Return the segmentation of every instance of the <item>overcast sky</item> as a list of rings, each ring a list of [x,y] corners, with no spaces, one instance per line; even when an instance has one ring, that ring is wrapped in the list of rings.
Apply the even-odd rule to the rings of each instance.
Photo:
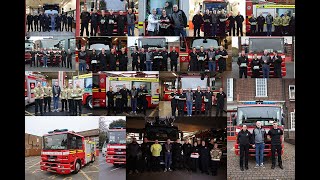
[[[48,131],[51,131],[55,129],[67,129],[70,131],[74,131],[76,132],[89,130],[94,129],[98,129],[99,127],[99,116],[26,116],[25,119],[25,133],[41,136],[48,133]]]
[[[102,117],[98,117],[101,118],[100,120],[104,121],[107,126],[108,128],[109,126],[109,125],[112,121],[122,119],[122,120],[126,120],[126,117],[124,116],[106,116]]]
[[[131,36],[128,37],[127,47],[134,46],[134,45],[136,41],[136,39],[140,38],[144,38],[146,37]],[[170,37],[164,37],[168,40],[169,44],[171,42],[175,42],[180,40],[181,39],[177,36],[172,36]],[[160,39],[160,36],[159,37]]]

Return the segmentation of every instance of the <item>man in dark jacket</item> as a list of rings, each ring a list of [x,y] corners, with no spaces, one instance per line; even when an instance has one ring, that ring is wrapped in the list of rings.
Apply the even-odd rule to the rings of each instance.
[[[179,53],[176,51],[176,47],[172,47],[172,51],[168,54],[168,56],[170,59],[171,71],[177,71],[177,66],[179,57]]]
[[[106,55],[105,50],[106,49],[102,48],[101,52],[98,56],[99,64],[99,70],[102,71],[106,71],[107,69],[107,53]]]
[[[236,17],[233,16],[233,12],[230,12],[230,14],[228,18],[229,22],[229,36],[235,36],[235,22],[236,18],[235,20]],[[232,35],[231,33],[232,31]]]
[[[207,9],[206,12],[203,17],[204,25],[204,37],[212,36],[211,34],[212,30],[211,32],[211,26],[212,22],[211,22],[212,20],[211,15],[209,13],[209,9]]]
[[[142,153],[141,152],[141,149],[139,144],[136,142],[136,138],[132,138],[132,142],[129,144],[128,145],[127,154],[128,152],[128,164],[129,174],[132,174],[134,172],[138,173],[137,166],[138,168],[138,154]]]
[[[105,10],[101,10],[101,16],[99,16],[99,24],[100,36],[106,36],[106,32],[107,16],[105,14]]]
[[[178,5],[174,4],[176,5],[173,5],[173,10],[172,17],[174,30],[175,36],[179,36],[186,37],[186,32],[185,28],[187,27],[187,18],[184,12],[183,11],[178,9]]]
[[[210,151],[208,147],[207,148],[206,143],[203,139],[201,142],[201,145],[199,149],[200,158],[198,159],[200,159],[201,169],[202,173],[207,173],[205,174],[209,175],[209,167],[210,155]]]
[[[180,143],[180,139],[177,139],[176,142],[173,143],[172,148],[172,157],[173,163],[172,163],[174,170],[178,170],[182,168],[183,167],[182,160],[182,144]]]
[[[84,9],[81,13],[80,17],[81,21],[81,27],[80,36],[83,36],[83,32],[85,28],[86,30],[86,36],[89,36],[88,23],[89,25],[90,18],[90,14],[91,13],[87,12],[87,7],[84,7]]]
[[[28,33],[30,29],[31,26],[31,31],[33,31],[33,23],[32,25],[33,19],[33,17],[30,12],[27,16],[28,32],[27,30]]]
[[[124,31],[126,21],[127,23],[127,18],[124,14],[123,16],[123,11],[119,11],[119,15],[118,15],[116,20],[117,24],[117,29],[119,37],[120,36],[124,36]]]
[[[35,14],[33,17],[34,25],[34,30],[37,31],[39,30],[39,25],[38,27],[39,21],[39,15]]]
[[[122,71],[127,71],[128,61],[128,59],[127,52],[126,52],[124,47],[122,48],[121,49],[121,53],[119,55],[119,70]]]
[[[91,27],[90,35],[92,36],[96,36],[97,30],[98,28],[99,14],[98,14],[96,9],[93,9],[95,10],[91,13],[90,17]]]
[[[281,140],[283,135],[283,130],[278,127],[278,122],[274,121],[276,122],[273,122],[273,129],[269,130],[268,133],[268,137],[271,138],[271,143],[272,161],[272,165],[271,169],[274,169],[276,164],[275,153],[276,152],[277,152],[278,160],[278,164],[281,169],[283,169],[282,161],[281,156],[282,148],[281,144]]]
[[[253,13],[249,19],[250,27],[250,32],[251,30],[250,34],[252,35],[255,35],[256,33],[257,19],[254,15]]]
[[[128,95],[129,97],[131,93],[129,89],[127,89],[125,84],[123,84],[123,87],[120,91],[120,92],[122,96],[122,102],[121,109],[121,113],[123,112],[128,113],[128,104],[127,106],[128,102]]]
[[[248,165],[249,151],[249,147],[252,140],[251,139],[251,133],[247,130],[247,126],[243,124],[242,129],[238,134],[237,139],[237,143],[239,144],[240,152],[240,167],[241,171],[244,171],[244,169],[243,165],[245,162],[245,169],[248,170]],[[244,163],[243,162],[244,160]]]
[[[71,30],[69,31],[72,32],[72,24],[74,19],[73,16],[69,15],[67,17],[67,25],[68,23],[67,27],[67,31]]]
[[[65,27],[66,32],[67,30],[67,13],[65,13],[61,15],[62,25],[62,32]]]
[[[110,85],[109,90],[106,94],[108,101],[107,99],[108,112],[107,114],[108,116],[112,114],[110,113],[113,112],[116,114],[114,106],[114,102],[115,92],[113,92],[113,87],[111,86]]]
[[[136,48],[135,47],[132,54],[131,52],[132,62],[132,71],[136,71],[135,70],[139,71],[138,60],[139,62],[139,51],[138,53]]]
[[[55,19],[56,23],[55,21],[56,25],[56,31],[61,31],[59,32],[63,31],[61,29],[61,20],[62,22],[61,14],[58,14],[56,18]]]
[[[255,53],[250,65],[251,65],[252,72],[252,76],[250,77],[255,78],[259,78],[260,74],[261,61],[262,60],[257,58],[257,53]]]
[[[243,15],[239,14],[241,13],[239,11],[238,14],[235,18],[237,25],[237,36],[239,36],[239,33],[242,37],[243,35],[243,30],[242,30],[244,18]],[[240,30],[240,34],[239,32]]]
[[[211,88],[209,87],[207,87],[207,91],[204,94],[205,109],[205,113],[207,116],[211,116],[212,109],[213,95],[214,97],[212,90],[211,92]]]
[[[115,48],[111,49],[111,53],[109,55],[109,68],[107,68],[107,70],[112,71],[116,71],[116,64],[118,57],[119,56],[115,53],[115,49],[113,49]]]
[[[195,100],[195,113],[196,115],[200,115],[201,111],[202,101],[203,94],[200,89],[200,86],[198,86],[197,89],[198,90],[193,93],[194,97],[193,99]]]
[[[178,103],[178,116],[184,116],[184,106],[186,102],[186,96],[182,89],[179,89],[179,93],[178,94],[179,98]]]
[[[113,33],[114,27],[116,20],[116,16],[114,15],[112,10],[110,10],[109,13],[110,13],[107,17],[107,35],[111,36]]]
[[[200,37],[200,30],[201,26],[203,23],[203,18],[201,14],[200,15],[200,11],[198,11],[196,15],[195,14],[192,20],[192,22],[194,26],[194,32],[193,36],[196,37],[196,36]]]
[[[41,32],[41,28],[44,33],[45,29],[45,14],[44,16],[43,11],[40,11],[40,13],[38,17],[40,25],[39,23],[39,32]]]
[[[160,71],[167,71],[168,70],[168,66],[167,68],[169,54],[166,48],[167,47],[163,47],[162,56],[163,58],[161,64]]]
[[[144,137],[143,142],[141,145],[142,157],[142,163],[141,172],[148,171],[152,170],[151,169],[151,153],[150,149],[151,145],[148,143],[148,139]]]
[[[178,105],[178,97],[179,99],[178,94],[176,90],[177,89],[173,89],[173,91],[170,95],[169,97],[171,100],[171,106],[172,116],[174,116],[175,118],[176,114],[176,110]]]
[[[66,59],[67,53],[64,48],[62,48],[61,55],[61,67],[67,67]]]
[[[218,116],[220,112],[220,116],[221,118],[223,114],[224,104],[225,99],[224,101],[225,97],[226,99],[226,94],[224,93],[222,88],[220,88],[219,93],[216,94],[216,99],[217,103],[216,108],[216,119]]]
[[[182,147],[183,155],[183,162],[184,168],[188,170],[189,171],[191,171],[191,158],[190,158],[192,150],[192,147],[189,141],[189,139],[185,139],[184,143]]]
[[[141,52],[139,53],[140,65],[140,71],[144,71],[146,68],[145,69],[146,55],[146,51],[145,53],[144,48],[141,48]]]
[[[212,28],[212,36],[216,36],[217,32],[217,26],[218,20],[217,15],[215,10],[214,10],[211,16],[212,20],[211,18]]]
[[[291,36],[295,36],[295,13],[292,13],[292,15],[289,23],[290,33]]]
[[[239,78],[243,78],[242,77],[243,74],[246,79],[247,77],[247,67],[249,63],[249,61],[247,57],[245,55],[245,51],[243,50],[242,49],[241,56],[239,56],[237,63],[239,66]]]
[[[263,34],[263,28],[265,23],[265,19],[262,14],[261,12],[260,14],[257,18],[258,30],[258,34],[261,35]]]
[[[272,62],[274,66],[274,73],[275,77],[280,78],[282,77],[281,67],[282,59],[280,55],[279,56],[276,50],[274,53],[273,59],[272,57]]]
[[[262,167],[264,167],[263,159],[264,155],[265,142],[267,138],[267,134],[265,129],[261,127],[261,123],[262,122],[258,121],[256,123],[256,127],[257,128],[253,129],[252,136],[252,140],[253,148],[255,148],[255,152],[256,164],[255,168]]]

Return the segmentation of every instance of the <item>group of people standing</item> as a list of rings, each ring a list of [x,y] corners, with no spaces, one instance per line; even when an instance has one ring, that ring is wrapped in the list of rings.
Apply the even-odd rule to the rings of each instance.
[[[176,117],[176,112],[178,109],[178,116],[184,116],[184,109],[186,105],[187,111],[187,116],[191,117],[192,116],[193,106],[195,107],[195,115],[200,115],[202,110],[201,111],[202,103],[206,104],[205,105],[205,115],[210,116],[211,116],[213,103],[216,102],[216,117],[220,116],[221,117],[223,115],[224,103],[226,96],[226,94],[224,93],[222,88],[220,88],[218,93],[215,95],[209,86],[205,92],[201,91],[201,87],[199,86],[198,86],[196,91],[193,92],[190,87],[185,93],[181,88],[177,93],[177,89],[173,89],[173,91],[170,95],[169,97],[171,100],[171,106],[172,116]]]
[[[47,32],[54,31],[65,31],[63,30],[70,32],[68,31],[72,32],[72,26],[74,18],[69,14],[65,13],[55,14],[44,14],[43,11],[40,11],[40,14],[36,14],[32,15],[30,12],[27,16],[27,23],[28,27],[27,32],[32,31],[37,31],[41,32],[41,30],[44,32],[49,31]]]
[[[62,107],[61,108],[60,112],[68,111],[70,115],[77,116],[77,115],[81,116],[82,110],[82,97],[84,92],[83,88],[81,88],[79,83],[77,83],[75,89],[70,82],[69,87],[65,86],[62,90],[56,81],[53,87],[52,85],[52,88],[48,82],[47,85],[43,87],[41,83],[42,82],[38,82],[36,87],[32,90],[33,95],[34,93],[35,101],[35,116],[39,115],[38,112],[39,110],[42,117],[46,112],[55,112],[59,112],[59,98],[61,98]],[[53,99],[53,110],[51,111],[51,99]],[[48,107],[48,111],[47,111],[47,107]]]
[[[51,67],[64,67],[72,69],[72,61],[73,53],[72,53],[70,48],[66,51],[63,47],[62,49],[59,53],[58,51],[55,52],[51,49],[47,50],[46,48],[40,48],[36,49],[38,50],[34,49],[31,51],[30,52],[31,56],[30,63],[30,67],[41,67],[42,64],[42,67],[48,68],[48,62],[49,62]]]
[[[161,170],[160,162],[164,162],[165,166],[164,168],[164,172],[170,171],[174,170],[174,171],[186,169],[187,170],[196,173],[198,169],[203,173],[206,173],[208,176],[210,169],[213,176],[216,176],[222,154],[222,151],[218,147],[218,145],[212,138],[209,143],[204,140],[199,139],[192,144],[191,144],[189,139],[185,139],[183,144],[178,138],[174,143],[169,138],[162,146],[156,138],[153,145],[147,138],[144,138],[143,142],[141,145],[137,143],[135,138],[133,138],[131,143],[128,145],[127,150],[128,166],[129,174],[136,173],[153,170],[152,171],[156,172]]]

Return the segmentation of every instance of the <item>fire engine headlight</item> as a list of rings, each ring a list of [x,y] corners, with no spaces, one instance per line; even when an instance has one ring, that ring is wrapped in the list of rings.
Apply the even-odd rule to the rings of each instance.
[[[60,168],[60,165],[58,165],[58,168]]]

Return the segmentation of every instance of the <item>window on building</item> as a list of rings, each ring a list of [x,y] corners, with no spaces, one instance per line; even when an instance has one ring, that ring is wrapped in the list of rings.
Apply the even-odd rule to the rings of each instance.
[[[267,97],[267,79],[265,78],[256,78],[256,97]]]
[[[233,78],[227,78],[227,101],[233,101]]]
[[[295,98],[295,85],[289,85],[289,98],[290,100],[294,100]]]
[[[291,130],[295,130],[295,111],[290,113],[291,125],[291,129],[290,127]]]

